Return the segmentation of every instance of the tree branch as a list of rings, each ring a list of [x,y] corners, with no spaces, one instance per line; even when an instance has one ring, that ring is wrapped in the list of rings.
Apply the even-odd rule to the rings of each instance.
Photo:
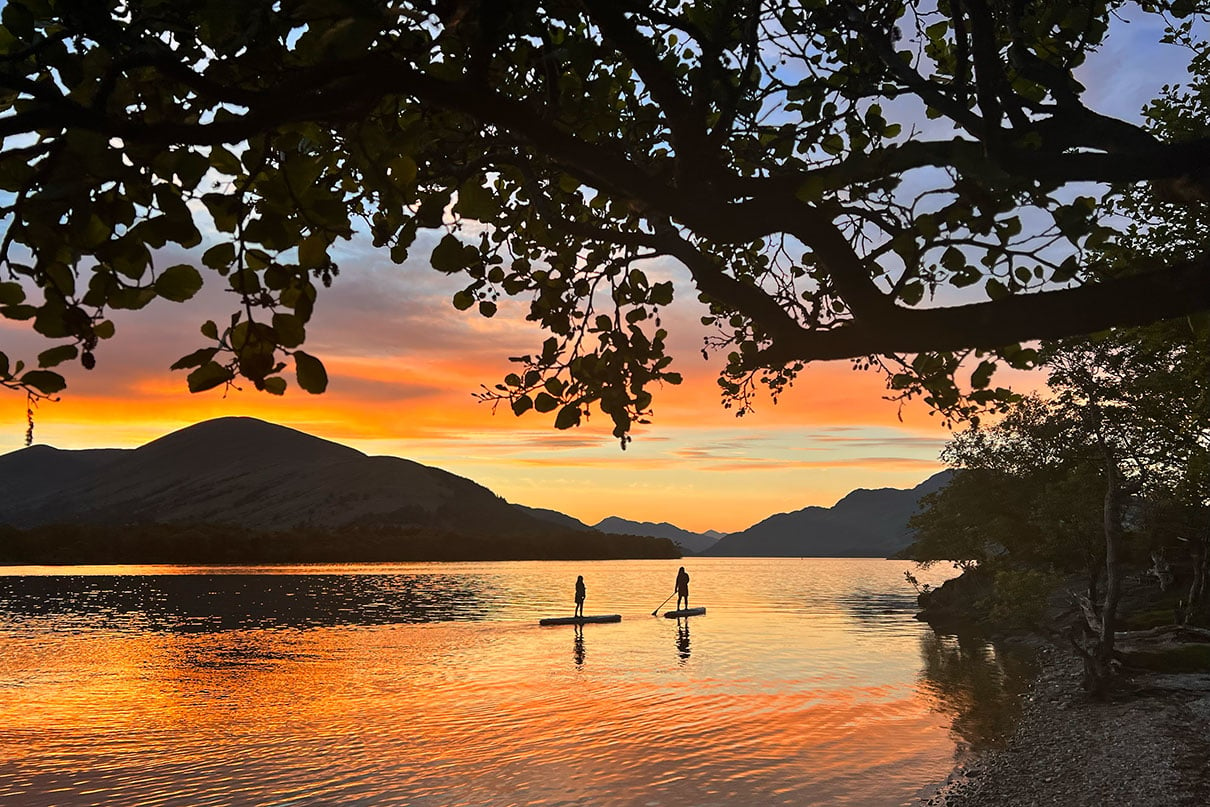
[[[779,366],[791,361],[832,360],[864,355],[956,350],[969,347],[990,349],[1021,342],[1093,333],[1113,327],[1138,325],[1190,314],[1210,308],[1210,256],[1205,255],[1175,267],[1081,286],[950,307],[915,309],[894,308],[893,314],[882,318],[848,322],[828,331],[802,332],[753,356],[753,366]]]

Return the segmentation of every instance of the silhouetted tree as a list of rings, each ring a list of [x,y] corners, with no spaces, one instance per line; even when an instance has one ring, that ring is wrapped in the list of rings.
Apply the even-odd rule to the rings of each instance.
[[[0,353],[0,384],[48,396],[65,385],[51,367],[74,358],[92,368],[99,342],[114,333],[108,311],[192,297],[207,274],[218,274],[241,301],[229,321],[202,324],[203,345],[176,363],[195,392],[246,378],[269,393],[282,394],[289,363],[301,388],[320,393],[328,381],[322,362],[301,349],[320,289],[337,274],[332,245],[361,231],[399,263],[433,231],[432,267],[467,279],[452,304],[491,317],[501,295],[521,296],[549,338],[484,398],[553,414],[556,428],[575,426],[595,403],[611,418],[620,439],[650,410],[652,384],[677,382],[660,316],[675,290],[647,274],[651,258],[672,258],[687,268],[714,334],[706,344],[729,358],[720,380],[726,402],[744,412],[760,384],[780,393],[808,361],[846,359],[886,371],[891,388],[960,418],[1011,398],[990,381],[999,362],[1029,368],[1037,356],[1020,344],[1187,314],[1210,307],[1210,255],[1201,246],[1180,255],[1137,256],[1129,272],[1105,274],[1098,254],[1130,226],[1103,215],[1126,190],[1152,186],[1182,202],[1210,197],[1210,141],[1203,134],[1162,131],[1105,115],[1089,106],[1074,74],[1112,35],[1122,3],[716,0],[640,3],[617,0],[422,0],[373,3],[344,0],[9,0],[0,32],[0,216],[1,313],[61,342],[40,354],[35,370]],[[1169,22],[1164,40],[1199,49],[1189,36],[1190,2],[1141,3]],[[165,266],[159,251],[169,243],[200,252],[199,259]],[[1088,196],[1090,183],[1119,183],[1106,195]],[[1112,86],[1114,64],[1103,64],[1100,78]],[[955,375],[970,360],[969,383]]]

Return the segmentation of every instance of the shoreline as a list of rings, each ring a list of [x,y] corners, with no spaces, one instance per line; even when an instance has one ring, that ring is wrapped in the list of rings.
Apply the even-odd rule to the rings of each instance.
[[[1210,674],[1127,673],[1122,694],[1107,702],[1090,700],[1080,687],[1081,663],[1071,650],[1051,645],[1037,651],[1037,672],[1021,697],[1021,712],[1006,747],[975,752],[958,763],[945,781],[923,788],[917,803],[929,807],[1027,807],[1031,805],[1063,805],[1067,807],[1185,807],[1210,805]]]

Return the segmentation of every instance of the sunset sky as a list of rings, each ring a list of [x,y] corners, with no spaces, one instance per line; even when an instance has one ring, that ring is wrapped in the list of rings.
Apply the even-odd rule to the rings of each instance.
[[[196,330],[205,319],[226,320],[236,299],[210,286],[186,305],[157,300],[147,310],[117,315],[118,335],[100,347],[94,372],[64,364],[69,386],[58,403],[44,403],[36,413],[35,441],[63,448],[132,447],[198,421],[219,416],[249,415],[293,427],[373,453],[401,456],[469,477],[517,503],[560,510],[591,524],[611,514],[637,520],[668,521],[691,530],[739,531],[774,513],[833,503],[854,487],[912,487],[941,468],[937,454],[950,433],[918,401],[901,407],[884,399],[884,381],[875,374],[853,372],[845,362],[812,366],[777,405],[761,400],[755,413],[740,420],[721,407],[715,381],[719,362],[702,360],[700,311],[684,274],[672,264],[654,270],[677,280],[678,301],[665,319],[685,385],[656,391],[653,424],[637,429],[633,444],[623,453],[600,413],[585,427],[556,433],[552,414],[515,417],[503,407],[497,412],[471,398],[481,384],[493,385],[512,369],[506,356],[535,351],[545,336],[523,320],[521,301],[505,302],[493,320],[454,310],[448,300],[459,285],[427,268],[427,250],[418,243],[407,266],[397,267],[363,241],[354,241],[337,254],[342,273],[319,300],[305,349],[325,360],[331,381],[327,394],[311,397],[292,383],[284,399],[253,391],[188,394],[184,372],[168,372],[170,363],[207,342]],[[1136,120],[1141,104],[1182,70],[1188,56],[1173,48],[1137,47],[1136,41],[1154,43],[1159,37],[1155,21],[1134,22],[1097,57],[1115,62],[1117,82],[1106,85],[1091,68],[1081,74],[1093,107]],[[0,389],[0,453],[22,448],[25,429],[25,397]],[[48,346],[22,323],[0,320],[0,346],[13,357],[30,359]],[[157,257],[166,267],[185,255]]]
[[[293,385],[281,399],[247,389],[189,395],[184,372],[166,369],[176,359],[205,343],[196,328],[206,319],[226,319],[234,297],[208,288],[187,305],[158,300],[146,310],[118,316],[118,336],[102,345],[94,372],[64,364],[70,387],[58,403],[43,403],[36,412],[36,442],[67,448],[138,445],[193,422],[226,415],[248,415],[294,427],[375,454],[398,455],[469,477],[519,504],[557,509],[592,524],[611,514],[639,520],[670,521],[691,530],[740,530],[771,514],[834,501],[856,486],[912,486],[941,468],[936,455],[948,434],[922,404],[900,406],[886,400],[882,378],[836,363],[814,367],[776,406],[766,399],[742,420],[721,407],[716,380],[718,362],[701,359],[699,314],[691,296],[664,321],[674,335],[676,366],[685,376],[684,385],[656,390],[653,424],[641,428],[625,452],[620,449],[606,417],[595,416],[585,428],[555,432],[552,415],[515,416],[504,406],[495,411],[471,397],[481,384],[494,384],[511,369],[507,356],[532,351],[544,338],[520,313],[521,304],[510,300],[493,320],[454,310],[448,301],[458,284],[428,269],[422,257],[398,268],[369,247],[355,244],[341,255],[342,274],[321,299],[308,334],[308,350],[324,359],[331,379],[327,393],[313,397]],[[0,440],[6,452],[23,445],[25,398],[11,392],[0,397]],[[32,356],[42,344],[18,324],[2,324],[4,345],[15,355]]]

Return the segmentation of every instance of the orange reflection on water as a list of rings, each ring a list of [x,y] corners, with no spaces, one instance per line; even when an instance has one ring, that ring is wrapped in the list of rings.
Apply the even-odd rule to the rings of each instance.
[[[881,562],[718,561],[694,560],[694,596],[710,604],[708,616],[679,622],[650,616],[650,592],[676,568],[660,563],[414,565],[351,578],[328,573],[264,575],[278,603],[355,588],[361,610],[317,624],[313,605],[298,605],[305,619],[223,629],[197,628],[199,610],[238,610],[236,600],[258,597],[247,576],[214,577],[196,589],[223,593],[174,604],[185,583],[154,576],[126,579],[142,598],[117,597],[75,581],[94,603],[93,611],[45,610],[46,597],[6,614],[0,624],[6,651],[0,658],[0,802],[7,804],[279,804],[359,801],[376,805],[533,804],[831,804],[892,805],[908,803],[921,786],[944,776],[954,751],[945,716],[935,709],[938,690],[919,689],[921,626],[861,592],[867,586],[883,591],[903,566]],[[373,602],[451,585],[482,614],[497,594],[511,604],[490,619],[407,624],[410,611],[376,622]],[[590,606],[625,614],[621,624],[542,629],[527,615],[556,613],[575,568],[589,580]],[[244,611],[261,619],[259,604]]]

